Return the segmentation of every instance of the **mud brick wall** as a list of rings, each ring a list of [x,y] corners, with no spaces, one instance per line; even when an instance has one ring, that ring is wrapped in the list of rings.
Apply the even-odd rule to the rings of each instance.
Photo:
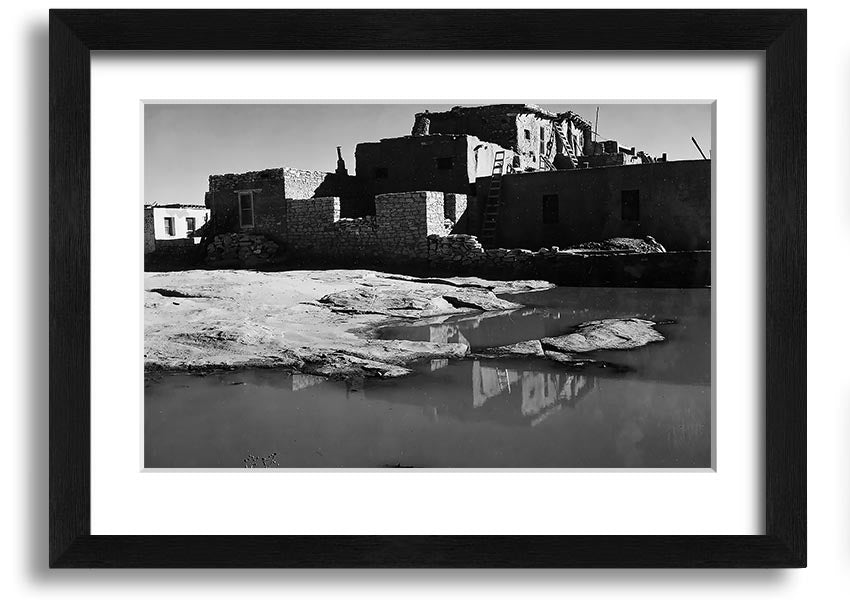
[[[504,106],[494,105],[494,106],[470,108],[457,107],[449,111],[437,113],[429,113],[430,127],[430,134],[465,134],[475,136],[482,140],[494,143],[505,148],[516,149],[517,135],[516,115],[519,108],[518,104],[512,108]],[[419,113],[416,118],[423,114]]]
[[[635,164],[602,168],[576,169],[529,174],[511,174],[502,179],[500,212],[495,244],[510,248],[535,248],[557,245],[563,247],[618,237],[641,238],[651,235],[670,251],[711,250],[711,161],[696,160]],[[637,193],[639,219],[635,220],[625,219],[622,210],[624,192]],[[543,196],[557,196],[558,213],[556,222],[543,222]],[[473,224],[468,231],[474,234],[482,219],[483,201],[476,206],[470,206],[467,211]],[[489,188],[489,177],[478,180],[479,198],[486,198]]]
[[[520,170],[539,168],[541,141],[545,153],[553,136],[552,115],[548,118],[520,105],[496,105],[488,107],[456,108],[446,112],[427,114],[431,122],[430,130],[431,134],[468,134],[516,152],[517,160],[515,166]],[[554,143],[549,154],[551,158],[554,153]],[[541,139],[541,127],[544,133]]]
[[[515,118],[516,136],[515,147],[519,161],[518,170],[535,169],[541,168],[540,161],[541,139],[543,143],[544,155],[548,146],[548,142],[554,134],[551,121],[539,117],[533,114],[518,114]],[[554,158],[554,143],[552,150],[549,157]],[[543,132],[541,137],[541,128]]]
[[[355,154],[357,178],[364,183],[371,196],[412,190],[430,190],[444,192],[467,193],[478,175],[474,148],[482,144],[477,138],[464,135],[430,135],[426,136],[410,136],[384,139],[378,142],[365,142],[357,145]],[[485,170],[490,174],[492,167],[492,160]]]

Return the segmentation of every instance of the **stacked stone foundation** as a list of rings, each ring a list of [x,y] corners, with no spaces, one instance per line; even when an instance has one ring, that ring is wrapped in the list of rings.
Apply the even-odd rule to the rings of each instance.
[[[237,264],[244,266],[254,266],[273,262],[277,256],[280,246],[274,241],[261,234],[237,233],[217,234],[207,246],[207,254],[206,259],[208,263],[226,266]]]

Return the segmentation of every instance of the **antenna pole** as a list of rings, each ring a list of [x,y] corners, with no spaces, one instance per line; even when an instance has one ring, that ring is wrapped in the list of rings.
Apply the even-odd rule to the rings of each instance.
[[[599,110],[599,106],[597,106],[596,109],[596,115],[594,129],[594,142],[597,141],[598,129]]]
[[[693,143],[694,144],[704,160],[707,160],[707,158],[701,149],[695,138],[692,135],[691,139]]]

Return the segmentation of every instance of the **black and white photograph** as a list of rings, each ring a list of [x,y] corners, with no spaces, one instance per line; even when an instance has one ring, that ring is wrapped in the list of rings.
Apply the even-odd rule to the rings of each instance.
[[[523,97],[509,101],[238,103],[146,101],[143,110],[144,349],[143,468],[151,469],[711,469],[714,465],[712,169],[714,104],[710,102],[549,101]]]

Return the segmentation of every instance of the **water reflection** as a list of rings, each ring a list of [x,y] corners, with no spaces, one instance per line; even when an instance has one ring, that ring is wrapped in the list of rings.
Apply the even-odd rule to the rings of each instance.
[[[389,330],[384,335],[492,346],[563,332],[578,322],[606,316],[619,310],[648,318],[676,318],[676,324],[664,328],[667,341],[634,351],[605,353],[604,359],[629,365],[626,373],[603,369],[567,370],[563,365],[536,358],[423,361],[412,376],[388,380],[330,381],[320,377],[265,370],[237,371],[204,376],[160,375],[145,378],[145,467],[244,467],[246,457],[273,457],[280,467],[380,467],[387,466],[442,467],[710,467],[711,441],[710,334],[709,295],[693,296],[669,289],[667,296],[652,290],[626,295],[623,307],[607,306],[612,297],[602,290],[595,302],[583,292],[562,288],[559,294],[549,293],[548,305],[501,313],[435,319]]]
[[[488,400],[503,397],[508,405],[517,408],[522,418],[528,418],[531,425],[538,425],[548,414],[548,409],[560,409],[562,404],[571,408],[581,398],[594,389],[595,379],[585,375],[522,370],[490,366],[477,360],[472,364],[472,404],[474,408],[481,408]]]
[[[604,288],[557,288],[543,292],[515,296],[521,302],[546,304],[509,311],[438,317],[412,323],[405,321],[380,329],[381,338],[441,342],[462,342],[475,349],[512,344],[521,341],[565,334],[577,325],[590,320],[619,317],[636,317],[664,323],[658,328],[667,339],[666,343],[650,345],[637,351],[608,352],[591,355],[639,372],[644,378],[694,384],[710,384],[711,342],[710,290],[700,289],[674,290],[639,289],[615,290]]]

